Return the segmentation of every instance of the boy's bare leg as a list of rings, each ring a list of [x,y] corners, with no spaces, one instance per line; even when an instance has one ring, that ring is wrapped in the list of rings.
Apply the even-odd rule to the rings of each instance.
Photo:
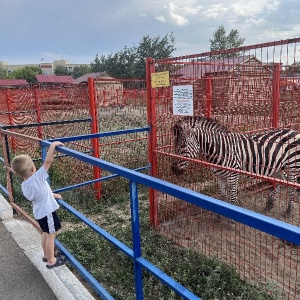
[[[46,249],[46,241],[48,233],[44,232],[42,234],[42,240],[41,238],[42,242],[42,246],[44,254],[44,259],[48,259]]]
[[[54,249],[55,245],[54,241],[56,236],[56,233],[49,234],[47,233],[45,244],[46,253],[47,257],[48,263],[47,263],[49,266],[54,264],[56,263],[56,259],[54,255]]]

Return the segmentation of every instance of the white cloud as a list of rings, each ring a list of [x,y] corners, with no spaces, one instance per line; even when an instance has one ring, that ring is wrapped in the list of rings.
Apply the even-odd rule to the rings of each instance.
[[[254,16],[263,12],[275,10],[278,6],[280,4],[281,0],[255,0],[247,1],[241,0],[239,1],[232,1],[229,6],[231,12],[237,16]]]
[[[225,4],[219,4],[215,5],[210,5],[205,9],[204,9],[202,13],[205,17],[210,18],[216,19],[217,18],[224,13],[228,11],[228,8],[223,5]]]
[[[171,18],[177,25],[182,26],[187,25],[189,23],[188,19],[183,16],[179,14],[179,10],[176,4],[170,3],[169,2],[168,11],[168,12]]]
[[[166,21],[166,20],[164,16],[158,16],[154,18],[163,23],[167,22]]]

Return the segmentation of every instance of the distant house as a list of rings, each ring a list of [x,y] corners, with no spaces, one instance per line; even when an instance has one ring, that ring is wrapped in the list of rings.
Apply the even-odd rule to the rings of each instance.
[[[119,104],[123,104],[123,84],[121,81],[110,76],[105,72],[97,72],[93,73],[89,73],[84,75],[80,77],[75,80],[77,84],[87,84],[89,78],[93,78],[95,81],[96,95],[96,99],[98,106],[109,106]]]
[[[66,76],[48,75],[35,75],[37,85],[38,84],[44,86],[67,86],[76,84],[76,81],[70,76]]]
[[[105,72],[94,72],[92,73],[88,73],[76,79],[75,78],[76,83],[80,84],[81,83],[86,83],[88,82],[88,78],[98,79],[101,78],[109,78],[113,79],[113,77],[111,77]]]
[[[177,70],[174,75],[174,86],[177,82],[180,84],[193,84],[195,109],[205,110],[207,90],[207,79],[210,78],[212,85],[212,108],[224,108],[228,106],[236,106],[257,104],[257,100],[270,99],[271,95],[271,80],[273,72],[272,66],[263,63],[252,55],[229,58],[225,58],[218,60],[199,61],[185,66]]]
[[[0,79],[0,88],[19,88],[28,87],[29,85],[27,81],[23,79]]]

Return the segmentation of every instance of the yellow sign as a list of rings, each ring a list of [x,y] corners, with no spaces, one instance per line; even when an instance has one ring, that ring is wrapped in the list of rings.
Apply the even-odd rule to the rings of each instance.
[[[165,87],[170,86],[169,77],[169,71],[163,71],[165,72],[161,72],[153,73],[151,74],[152,88],[163,87]]]

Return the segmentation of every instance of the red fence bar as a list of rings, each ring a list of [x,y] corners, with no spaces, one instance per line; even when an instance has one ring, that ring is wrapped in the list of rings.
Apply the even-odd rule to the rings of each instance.
[[[6,98],[7,104],[8,112],[11,112],[14,111],[12,103],[11,98],[10,90],[8,89],[7,88],[6,96],[7,100]],[[11,114],[11,113],[8,114],[9,125],[14,125],[13,118]],[[16,146],[14,138],[12,138],[11,143],[12,143],[12,147],[13,151],[16,151]]]
[[[90,102],[89,100],[91,119],[92,117],[91,129],[91,133],[93,134],[98,132],[97,110],[96,107],[95,87],[93,78],[88,78],[88,84],[89,96]],[[96,158],[100,158],[100,154],[99,143],[98,139],[94,138],[92,140],[92,144],[93,156]],[[99,200],[101,196],[101,183],[97,181],[94,185],[97,199]],[[99,167],[93,166],[94,179],[99,179],[101,175],[101,173]]]
[[[206,80],[206,113],[205,111],[206,117],[210,117],[211,116],[212,102],[212,78],[210,77],[209,76]]]
[[[273,106],[273,111],[272,122],[273,128],[278,128],[279,126],[279,113],[280,93],[280,63],[276,63],[275,65],[274,63],[273,82],[273,88],[272,92],[273,100],[272,104]]]
[[[41,102],[38,95],[36,88],[34,88],[34,95],[36,107],[36,111],[37,123],[41,123],[42,122],[41,115]],[[38,131],[38,137],[39,139],[43,139],[42,127],[40,126],[39,125],[37,129]]]
[[[155,72],[155,67],[153,63],[153,58],[147,58],[146,65],[146,73],[147,95],[147,113],[148,123],[151,129],[150,131],[149,138],[148,146],[149,160],[151,166],[150,173],[154,178],[157,174],[157,163],[156,152],[153,150],[157,148],[157,142],[156,138],[157,134],[156,122],[155,97],[155,89],[152,88],[151,81],[151,74]],[[156,228],[158,225],[158,205],[156,200],[157,198],[157,191],[151,188],[149,190],[150,218],[150,224]]]

